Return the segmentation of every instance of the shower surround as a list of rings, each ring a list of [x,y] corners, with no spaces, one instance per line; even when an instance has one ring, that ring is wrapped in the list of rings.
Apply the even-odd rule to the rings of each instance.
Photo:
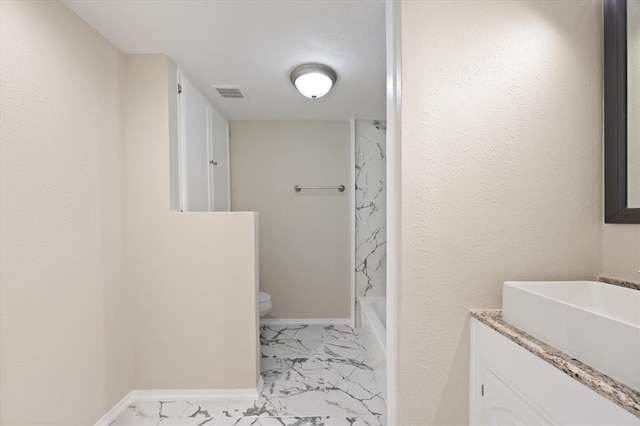
[[[355,120],[355,193],[356,215],[355,223],[356,235],[356,278],[355,282],[356,292],[356,298],[368,296],[386,296],[386,138],[386,121],[376,120]]]

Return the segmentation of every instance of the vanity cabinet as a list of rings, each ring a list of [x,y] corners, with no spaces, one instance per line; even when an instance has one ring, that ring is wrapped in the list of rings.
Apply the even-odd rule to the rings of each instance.
[[[640,425],[640,419],[528,351],[509,339],[476,319],[472,317],[471,322],[470,425]]]

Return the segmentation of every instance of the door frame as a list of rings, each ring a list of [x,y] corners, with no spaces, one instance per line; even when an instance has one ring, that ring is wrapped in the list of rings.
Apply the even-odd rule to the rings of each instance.
[[[356,140],[355,129],[355,118],[350,118],[350,125],[350,192],[349,196],[350,210],[350,291],[350,324],[352,328],[356,328],[356,269],[356,206],[355,173],[356,158],[355,153],[355,144]]]
[[[178,93],[177,91],[178,133],[177,143],[178,151],[178,159],[177,163],[178,167],[178,185],[179,207],[179,211],[182,212],[188,211],[188,204],[186,187],[187,185],[186,168],[184,164],[186,160],[185,143],[184,144],[185,137],[184,133],[185,127],[184,118],[184,110],[185,106],[181,94],[181,89],[184,79],[182,70],[179,67],[177,71]]]
[[[401,255],[400,251],[401,191],[401,55],[400,13],[401,2],[390,0],[385,0],[386,65],[387,91],[386,99],[387,115],[386,165],[387,191],[387,216],[386,220],[387,242],[386,312],[387,316],[386,344],[387,350],[387,423],[392,426],[398,424],[398,395],[397,386],[398,366],[397,347],[400,270]]]
[[[182,94],[179,90],[177,98],[178,108],[178,138],[177,142],[178,150],[178,177],[179,199],[179,211],[184,212],[188,211],[187,187],[188,181],[186,174],[186,155],[185,134],[184,111],[185,105],[182,99]],[[183,87],[187,84],[204,100],[207,105],[206,129],[207,141],[206,147],[207,155],[207,161],[211,161],[213,156],[212,119],[213,107],[208,99],[191,81],[181,68],[177,67],[177,80],[179,87]],[[207,170],[208,198],[208,211],[214,211],[214,175],[212,166],[208,165]]]

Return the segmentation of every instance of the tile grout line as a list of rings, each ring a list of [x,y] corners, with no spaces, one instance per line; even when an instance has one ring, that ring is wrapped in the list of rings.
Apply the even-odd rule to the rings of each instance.
[[[214,424],[215,425],[217,426],[218,421],[221,418],[225,408],[226,408],[228,403],[229,403],[229,400],[225,400],[224,404],[219,413]]]
[[[324,334],[323,336],[323,341],[322,345],[323,355],[323,377],[324,393],[323,391],[324,397],[324,417],[325,423],[327,423],[328,417],[328,410],[327,387],[327,379],[326,381],[328,367],[326,349],[325,351]]]

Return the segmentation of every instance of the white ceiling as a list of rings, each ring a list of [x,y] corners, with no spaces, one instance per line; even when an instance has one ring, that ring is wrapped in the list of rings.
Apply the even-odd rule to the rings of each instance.
[[[65,4],[126,54],[162,53],[171,57],[209,98],[220,113],[228,119],[267,120],[345,120],[350,118],[385,119],[385,30],[384,5],[382,1],[365,0],[351,1],[307,0],[217,1],[211,0],[189,1],[145,0],[64,0]],[[306,99],[296,91],[289,79],[290,71],[298,65],[310,62],[323,63],[333,68],[338,74],[337,84],[325,97],[315,100]],[[248,99],[222,99],[210,85],[238,85],[248,94]]]

